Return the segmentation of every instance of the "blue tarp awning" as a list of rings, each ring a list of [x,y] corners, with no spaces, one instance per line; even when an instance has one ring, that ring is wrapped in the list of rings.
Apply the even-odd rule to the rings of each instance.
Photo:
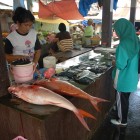
[[[93,23],[97,24],[101,24],[102,22],[102,20],[94,19],[93,18]],[[89,20],[83,20],[82,23],[84,26],[87,26],[87,21]]]
[[[92,4],[98,2],[98,0],[80,0],[79,3],[79,12],[82,14],[80,15],[87,16],[88,12],[90,9]],[[113,3],[113,9],[116,10],[117,6],[117,4],[118,0],[114,0]]]

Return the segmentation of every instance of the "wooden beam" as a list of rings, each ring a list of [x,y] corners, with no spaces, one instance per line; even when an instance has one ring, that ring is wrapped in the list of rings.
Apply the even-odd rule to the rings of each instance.
[[[106,47],[111,47],[112,30],[112,21],[113,7],[113,0],[103,0],[103,4],[102,19],[102,41],[100,42],[105,43],[106,43]]]
[[[4,51],[3,41],[2,36],[1,23],[0,25],[0,97],[2,97],[4,95],[8,94],[7,88],[8,88],[10,84],[8,75],[8,71],[6,65],[6,59]]]
[[[130,14],[130,22],[131,20],[132,24],[135,24],[135,20],[136,10],[136,6],[137,0],[131,0]]]

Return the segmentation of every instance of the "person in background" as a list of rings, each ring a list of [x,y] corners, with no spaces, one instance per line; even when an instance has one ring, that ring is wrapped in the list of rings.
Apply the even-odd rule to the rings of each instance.
[[[35,65],[37,64],[40,56],[41,51],[41,47],[39,41],[37,37],[37,34],[35,30],[33,29],[32,28],[33,22],[34,24],[35,19],[31,12],[22,7],[17,7],[12,18],[14,22],[18,27],[17,29],[12,32],[6,37],[5,42],[5,50],[6,58],[9,63],[18,59],[29,59],[35,63]]]
[[[63,51],[67,51],[72,49],[73,47],[73,42],[69,32],[67,31],[66,30],[66,25],[64,23],[60,23],[58,28],[60,32],[56,34],[55,38],[53,39],[53,43],[52,48],[51,46],[52,51],[57,52],[58,50]]]
[[[77,32],[77,28],[78,27],[74,26],[70,28],[70,33],[71,35],[76,33]]]
[[[90,38],[93,37],[94,33],[94,30],[92,24],[93,26],[93,20],[92,19],[88,19],[87,24],[88,26],[84,28],[80,25],[77,26],[84,32],[82,40],[82,44],[85,44],[87,38],[88,39]]]
[[[116,88],[116,98],[115,115],[116,113],[115,118],[113,118],[111,119],[111,123],[117,125],[126,126],[127,124],[127,118],[129,106],[129,95],[137,89],[138,79],[138,68],[139,52],[140,48],[138,39],[135,32],[135,29],[132,23],[127,20],[123,18],[121,18],[114,23],[113,27],[116,33],[119,38],[120,42],[116,50],[116,59],[114,64],[115,66],[113,73],[114,85],[115,90]]]

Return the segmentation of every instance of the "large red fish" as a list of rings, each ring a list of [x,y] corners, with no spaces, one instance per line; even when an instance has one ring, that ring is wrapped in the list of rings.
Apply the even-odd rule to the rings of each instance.
[[[95,97],[92,96],[88,94],[79,88],[73,85],[66,81],[59,80],[59,79],[52,78],[49,80],[39,80],[34,83],[34,84],[44,87],[53,91],[59,94],[67,95],[72,96],[78,97],[89,100],[94,107],[97,111],[101,111],[100,110],[98,107],[98,103],[101,102],[110,102],[108,101],[107,100]]]
[[[28,85],[24,84],[26,85],[13,86],[9,87],[8,90],[8,91],[27,102],[34,104],[41,105],[45,105],[50,104],[48,105],[53,105],[67,109],[71,111],[76,115],[79,120],[87,130],[90,130],[85,121],[83,117],[88,117],[93,119],[97,119],[95,117],[88,113],[83,110],[79,109],[78,109],[68,100],[62,96],[61,96],[57,94],[52,91],[42,87],[40,87],[36,85]]]

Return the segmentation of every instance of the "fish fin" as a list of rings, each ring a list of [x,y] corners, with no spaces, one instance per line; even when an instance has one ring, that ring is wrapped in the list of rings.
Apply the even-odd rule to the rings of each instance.
[[[96,120],[96,118],[94,116],[87,112],[81,109],[78,109],[78,110],[83,117],[88,117]]]
[[[91,99],[90,97],[90,101],[91,103],[98,112],[100,112],[100,110],[98,106],[98,103],[103,102],[110,102],[107,100],[96,97],[92,97]]]
[[[77,112],[74,112],[77,117],[84,127],[89,131],[90,131],[89,127],[88,126],[83,117],[83,116],[79,111],[78,109]]]
[[[111,102],[109,101],[108,100],[96,97],[93,98],[96,100],[98,101],[96,102]]]
[[[98,106],[98,102],[94,100],[90,100],[91,104],[93,105],[96,110],[96,111],[100,112],[100,110]]]

